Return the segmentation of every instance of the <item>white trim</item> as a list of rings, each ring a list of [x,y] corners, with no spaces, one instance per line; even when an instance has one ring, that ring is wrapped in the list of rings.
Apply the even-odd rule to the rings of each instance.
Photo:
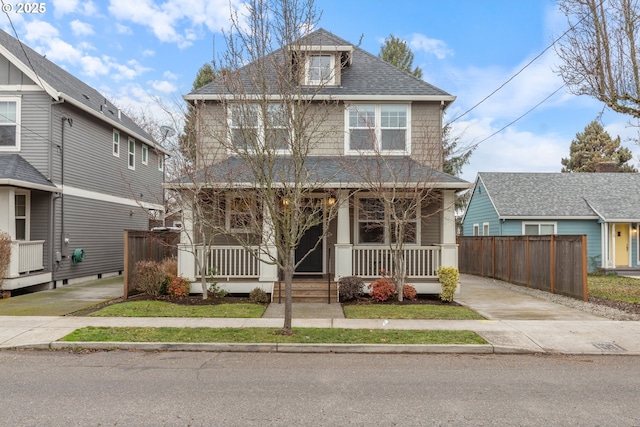
[[[189,94],[182,97],[187,101],[235,101],[258,101],[269,100],[273,101],[290,100],[296,100],[300,99],[304,100],[321,101],[358,101],[378,103],[383,102],[401,102],[420,101],[447,102],[451,103],[455,101],[456,96],[432,95],[380,95],[376,94],[360,95],[344,95],[334,94],[330,95],[316,94],[306,96],[304,95],[281,95],[275,94],[271,95],[251,94],[236,95],[230,94]]]
[[[386,209],[388,206],[382,202],[385,209],[383,222],[384,242],[360,242],[359,227],[360,222],[359,215],[360,206],[359,201],[362,199],[372,199],[381,200],[381,198],[372,193],[364,193],[360,194],[356,194],[354,198],[354,238],[355,245],[364,246],[397,245],[397,243],[391,241],[391,230],[386,230],[386,224],[393,221],[387,218],[389,214]],[[420,201],[416,207],[415,217],[416,229],[416,242],[405,242],[403,246],[413,247],[414,246],[420,246],[421,240],[421,208],[422,202]],[[409,193],[398,193],[395,195],[397,199],[411,199],[411,197],[405,196]]]
[[[523,221],[521,225],[521,232],[524,237],[525,233],[525,226],[530,225],[534,225],[538,226],[538,234],[536,235],[541,235],[540,230],[540,226],[545,225],[552,225],[554,230],[553,234],[557,234],[558,229],[557,222],[545,222],[527,221]]]
[[[31,240],[30,235],[30,223],[31,219],[30,214],[31,205],[30,201],[31,197],[31,192],[28,190],[16,189],[13,193],[14,202],[13,207],[14,237],[15,240],[22,240],[17,238],[17,228],[15,225],[17,219],[21,218],[25,220],[25,237],[23,241],[27,242]],[[19,217],[16,215],[16,211],[17,205],[15,204],[15,200],[16,196],[25,196],[25,215]]]
[[[489,236],[490,234],[490,224],[489,222],[485,222],[483,223],[482,234],[484,236]],[[486,229],[486,234],[485,232]]]
[[[145,165],[148,165],[149,154],[148,151],[148,146],[144,144],[142,144],[141,147],[141,163]]]
[[[344,144],[344,153],[347,155],[361,155],[365,154],[370,155],[380,154],[387,155],[411,155],[411,128],[412,124],[411,107],[411,103],[397,103],[387,104],[379,103],[373,104],[353,103],[345,107],[344,114],[344,133],[345,137]],[[406,110],[405,145],[404,150],[383,150],[381,146],[382,142],[382,128],[381,124],[382,106],[404,106]],[[373,150],[365,150],[351,149],[350,144],[351,140],[350,135],[350,118],[351,108],[361,106],[374,107],[374,118],[375,122],[373,130],[375,133],[375,141],[376,145]],[[364,129],[361,127],[356,127],[356,129]]]
[[[480,233],[480,230],[479,223],[474,223],[473,226],[473,236],[480,236],[479,231]]]
[[[304,84],[311,86],[330,85],[335,85],[336,77],[335,63],[336,61],[335,54],[330,53],[326,52],[314,52],[314,53],[307,55],[305,59],[305,65]],[[323,80],[311,80],[310,77],[311,59],[319,57],[329,57],[329,71],[330,73],[328,78]]]
[[[63,194],[87,199],[103,201],[109,203],[114,203],[128,206],[141,207],[145,209],[150,209],[164,211],[164,207],[160,204],[138,201],[134,199],[130,199],[91,191],[74,187],[66,186],[60,188]]]
[[[113,129],[112,138],[112,153],[114,157],[120,157],[120,133],[117,129]],[[117,136],[117,142],[116,139],[116,134]]]
[[[0,52],[4,57],[24,74],[39,87],[42,83],[42,89],[46,91],[54,100],[58,100],[60,94],[50,85],[35,73],[32,68],[20,60],[7,49],[4,46],[0,45]]]
[[[40,86],[35,84],[31,85],[25,85],[20,84],[16,85],[0,85],[0,91],[5,92],[43,92],[44,90]]]
[[[414,187],[419,185],[425,188],[436,189],[447,189],[460,191],[468,188],[473,184],[464,182],[448,183],[426,181],[428,182],[406,182],[402,184],[407,187]],[[366,189],[371,187],[371,183],[363,182],[324,182],[320,188],[327,189]],[[218,188],[227,189],[231,188],[240,189],[256,189],[256,182],[221,182],[219,183],[207,183],[207,187],[212,188]],[[189,183],[174,183],[168,182],[163,184],[163,188],[174,188],[181,189],[195,188],[200,185]],[[385,183],[380,183],[379,187],[393,189],[399,185],[395,182],[387,182]],[[285,183],[276,182],[271,186],[278,189],[294,183],[290,182]]]
[[[128,140],[127,161],[128,169],[133,170],[135,170],[135,154],[136,148],[135,139],[129,136]]]
[[[24,188],[58,193],[62,191],[52,185],[50,186],[32,183],[31,182],[23,181],[12,179],[0,179],[0,185],[5,186]]]
[[[12,124],[16,127],[15,134],[15,146],[0,146],[0,152],[16,152],[21,150],[21,130],[22,126],[21,119],[21,96],[0,96],[0,102],[15,102],[15,122]],[[12,126],[10,123],[8,126]]]

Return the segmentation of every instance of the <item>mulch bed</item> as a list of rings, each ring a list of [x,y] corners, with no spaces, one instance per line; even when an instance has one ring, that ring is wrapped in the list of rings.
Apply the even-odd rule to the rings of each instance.
[[[640,303],[631,303],[619,301],[608,300],[590,296],[588,298],[588,302],[600,305],[608,306],[628,313],[640,315]]]

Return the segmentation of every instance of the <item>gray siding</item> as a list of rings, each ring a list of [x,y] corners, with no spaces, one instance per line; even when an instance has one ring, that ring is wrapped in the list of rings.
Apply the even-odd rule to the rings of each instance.
[[[32,81],[19,70],[16,66],[9,62],[7,58],[0,54],[0,85],[32,85],[34,81]]]
[[[54,274],[57,280],[95,275],[105,273],[122,271],[124,267],[124,230],[142,230],[147,229],[148,219],[142,212],[134,211],[131,215],[131,210],[125,206],[111,203],[96,201],[76,197],[64,196],[65,213],[64,218],[65,232],[69,239],[69,256],[62,259],[59,270]],[[76,248],[82,248],[85,252],[85,258],[83,262],[73,265],[71,261],[71,255]],[[59,250],[61,228],[57,228],[56,249]]]
[[[135,171],[128,168],[128,135],[120,131],[120,157],[114,156],[112,142],[114,128],[105,123],[99,122],[87,114],[70,106],[60,105],[53,112],[53,141],[64,146],[64,177],[61,170],[63,158],[61,150],[54,150],[55,182],[59,184],[64,180],[65,185],[93,192],[144,202],[162,204],[162,190],[161,186],[163,173],[158,170],[157,155],[150,146],[148,165],[143,165],[141,161],[141,143],[136,141]],[[73,123],[70,127],[67,121],[63,122],[63,117],[73,118]],[[64,145],[62,140],[62,125],[64,125]]]
[[[427,246],[438,244],[441,242],[441,224],[442,208],[441,204],[431,203],[424,202],[421,208],[421,236],[420,245]]]
[[[30,212],[30,236],[31,240],[44,240],[45,242],[43,250],[43,259],[45,270],[49,270],[50,266],[50,235],[49,230],[50,224],[50,204],[52,193],[37,191],[31,191],[30,196],[31,209]]]

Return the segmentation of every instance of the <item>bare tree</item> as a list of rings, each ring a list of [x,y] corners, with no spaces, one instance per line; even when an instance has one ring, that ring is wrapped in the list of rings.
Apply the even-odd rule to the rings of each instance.
[[[572,93],[579,95],[586,95],[596,98],[613,110],[640,119],[640,73],[636,43],[639,37],[640,11],[638,0],[559,0],[560,8],[566,16],[571,28],[557,46],[556,51],[563,62],[557,70]]]
[[[192,109],[196,114],[196,160],[193,167],[193,176],[174,186],[190,189],[191,210],[210,235],[235,241],[262,263],[276,267],[282,274],[285,285],[285,315],[282,333],[291,334],[292,307],[291,286],[296,268],[317,247],[328,232],[326,225],[336,214],[336,206],[326,203],[328,182],[332,176],[321,172],[313,161],[313,151],[335,130],[325,122],[331,114],[341,114],[340,106],[329,97],[320,95],[325,84],[306,86],[300,85],[305,71],[303,56],[313,41],[307,37],[316,22],[317,14],[312,1],[281,1],[251,0],[246,5],[245,14],[233,13],[232,29],[226,36],[226,52],[221,62],[225,71],[205,90],[215,90],[217,99],[198,99],[198,90],[192,94]],[[322,227],[322,233],[310,250],[301,254],[298,247],[305,234],[314,227]]]

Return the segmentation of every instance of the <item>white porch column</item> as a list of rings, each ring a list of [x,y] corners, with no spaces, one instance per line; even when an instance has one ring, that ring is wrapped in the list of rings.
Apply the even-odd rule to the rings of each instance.
[[[278,266],[263,261],[269,259],[277,259],[277,250],[275,244],[274,228],[270,212],[266,206],[263,209],[263,220],[260,262],[260,271],[259,282],[276,282],[278,279]]]
[[[608,226],[606,222],[603,222],[600,224],[601,228],[601,267],[606,269],[609,265],[609,249]]]
[[[180,242],[178,245],[178,274],[186,279],[190,281],[195,281],[196,277],[196,245],[194,244],[195,238],[194,219],[192,205],[189,201],[185,200],[182,209],[182,217],[183,225],[180,236]]]
[[[348,276],[352,275],[352,254],[351,231],[349,213],[349,190],[340,190],[338,196],[337,231],[337,242],[335,245],[335,275],[334,280],[338,281],[340,277]]]
[[[454,191],[452,190],[443,190],[442,193],[443,199],[443,203],[442,207],[443,211],[441,225],[441,241],[440,245],[441,249],[441,266],[448,266],[458,268],[458,246],[456,242],[455,222]]]

